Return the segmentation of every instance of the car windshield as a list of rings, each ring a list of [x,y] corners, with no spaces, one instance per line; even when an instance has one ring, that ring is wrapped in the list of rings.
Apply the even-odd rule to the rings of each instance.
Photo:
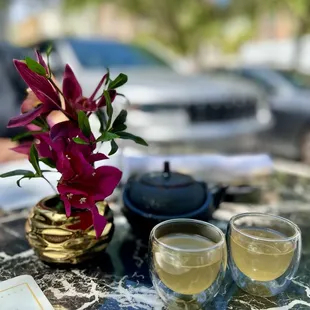
[[[300,72],[292,70],[277,70],[278,73],[285,79],[295,87],[297,88],[304,89],[310,89],[310,75],[304,74]]]
[[[166,62],[155,55],[143,48],[133,45],[104,41],[93,41],[71,40],[69,41],[81,65],[87,68],[114,67],[141,66],[163,66],[169,68]]]

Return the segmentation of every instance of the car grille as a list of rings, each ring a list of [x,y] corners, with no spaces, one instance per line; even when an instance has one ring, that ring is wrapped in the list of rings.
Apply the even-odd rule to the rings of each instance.
[[[212,102],[179,105],[175,104],[162,104],[133,105],[132,108],[137,109],[144,112],[151,113],[163,112],[168,113],[172,113],[177,110],[183,110],[185,109],[188,115],[191,122],[194,123],[206,122],[207,121],[212,122],[223,121],[221,122],[248,118],[255,117],[256,113],[257,106],[257,102],[255,98],[246,99],[248,98],[239,99],[235,99]]]
[[[187,109],[191,122],[196,123],[208,121],[228,121],[237,119],[241,119],[253,117],[256,115],[256,99],[238,100],[231,101],[202,104],[195,104],[189,105]]]

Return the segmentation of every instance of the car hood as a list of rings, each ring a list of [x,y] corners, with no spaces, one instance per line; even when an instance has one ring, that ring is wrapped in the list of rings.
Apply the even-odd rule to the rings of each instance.
[[[255,97],[259,95],[256,89],[249,85],[245,82],[241,83],[237,80],[218,78],[208,75],[181,75],[171,70],[161,69],[152,69],[148,68],[140,69],[118,69],[111,70],[111,77],[114,78],[121,72],[128,74],[128,82],[118,90],[122,93],[132,102],[145,104],[150,103],[163,102],[167,103],[177,101],[178,103],[199,102],[203,102],[206,100],[220,100],[231,99],[232,96],[237,98],[250,97]],[[92,71],[83,71],[78,77],[82,85],[86,95],[90,95],[91,91],[95,88],[103,73],[102,71],[90,70]]]
[[[293,90],[285,92],[283,92],[274,96],[271,96],[270,100],[273,107],[282,109],[285,108],[294,109],[298,109],[306,111],[310,111],[310,89],[308,90]]]

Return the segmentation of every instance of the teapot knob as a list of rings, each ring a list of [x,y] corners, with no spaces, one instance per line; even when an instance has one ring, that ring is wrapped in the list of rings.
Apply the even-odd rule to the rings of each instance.
[[[164,163],[164,167],[163,176],[165,179],[169,179],[171,175],[170,166],[170,165],[169,161],[165,161]]]

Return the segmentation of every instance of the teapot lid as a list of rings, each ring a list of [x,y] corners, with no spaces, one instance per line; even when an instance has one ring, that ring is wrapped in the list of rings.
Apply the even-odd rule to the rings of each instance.
[[[195,182],[193,178],[191,176],[175,172],[171,172],[170,169],[170,165],[168,161],[164,161],[164,167],[163,172],[154,172],[145,174],[140,178],[140,182],[147,185],[157,187],[173,188],[176,187],[185,187],[190,185],[194,183]]]

